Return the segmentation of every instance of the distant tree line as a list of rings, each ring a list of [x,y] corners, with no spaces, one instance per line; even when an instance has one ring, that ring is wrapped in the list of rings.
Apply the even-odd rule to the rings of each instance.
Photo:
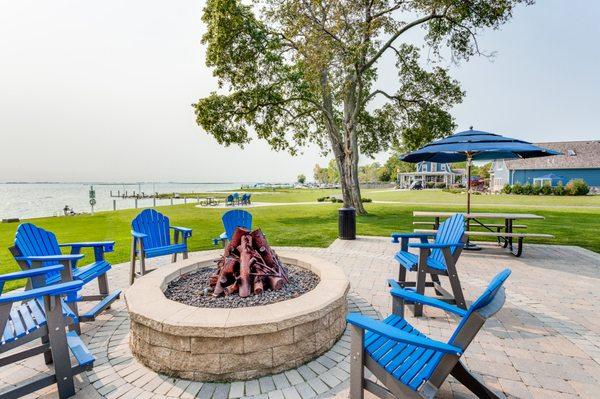
[[[358,167],[358,177],[360,183],[385,182],[390,182],[396,180],[397,173],[410,172],[415,171],[415,165],[401,161],[398,154],[394,154],[382,165],[378,162],[374,162],[364,165]],[[340,184],[340,174],[336,163],[333,159],[324,167],[317,164],[313,170],[313,176],[316,183],[323,184]]]

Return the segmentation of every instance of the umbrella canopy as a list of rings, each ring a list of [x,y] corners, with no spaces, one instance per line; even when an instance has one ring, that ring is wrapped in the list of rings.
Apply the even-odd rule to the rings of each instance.
[[[415,151],[401,157],[402,161],[414,163],[423,162],[449,163],[467,161],[467,213],[471,212],[471,168],[473,160],[486,160],[543,157],[562,154],[556,151],[539,147],[527,142],[487,132],[470,129],[431,143]],[[469,219],[467,219],[467,230],[469,227]],[[466,248],[471,247],[468,243]]]
[[[472,160],[482,160],[527,158],[547,156],[561,154],[556,151],[539,147],[525,141],[514,139],[491,133],[471,129],[428,144],[420,149],[405,155],[401,159],[407,162],[416,163],[424,161],[443,163],[448,163]]]

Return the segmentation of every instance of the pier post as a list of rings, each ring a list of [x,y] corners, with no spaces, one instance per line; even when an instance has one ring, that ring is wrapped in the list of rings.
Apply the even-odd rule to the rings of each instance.
[[[118,201],[114,200],[113,201],[113,211],[116,211],[117,206],[116,203]]]
[[[173,196],[171,196],[170,200],[170,204],[173,205]]]
[[[135,205],[135,209],[139,208],[138,207],[138,200],[136,197],[134,200]]]
[[[156,205],[156,197],[153,197],[153,206],[155,209]]]
[[[184,204],[187,204],[187,197],[184,197]]]

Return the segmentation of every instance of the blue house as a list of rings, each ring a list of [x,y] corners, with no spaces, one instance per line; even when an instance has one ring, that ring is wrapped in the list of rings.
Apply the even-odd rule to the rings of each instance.
[[[600,141],[573,141],[569,142],[559,142],[537,143],[538,146],[555,150],[563,153],[560,155],[527,159],[505,160],[496,160],[492,166],[491,187],[493,191],[500,191],[505,184],[541,184],[548,183],[555,186],[559,182],[565,184],[572,179],[582,179],[591,187],[600,189]]]
[[[436,184],[443,184],[447,187],[449,187],[455,183],[462,182],[465,178],[465,170],[453,169],[450,164],[445,163],[425,162],[421,162],[416,165],[416,171],[407,173],[399,173],[397,177],[397,183],[402,188],[411,188],[415,182],[420,182],[422,187],[426,188],[428,182]]]

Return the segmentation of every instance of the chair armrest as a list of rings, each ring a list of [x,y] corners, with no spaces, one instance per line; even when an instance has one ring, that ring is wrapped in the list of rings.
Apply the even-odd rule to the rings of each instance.
[[[439,341],[433,340],[427,337],[410,334],[377,320],[372,319],[357,313],[350,313],[347,317],[348,323],[363,329],[373,332],[397,342],[400,342],[413,345],[427,349],[450,354],[458,355],[462,355],[462,349],[458,347]]]
[[[12,292],[12,293],[0,296],[0,303],[10,303],[20,301],[27,300],[49,295],[53,296],[67,294],[78,291],[83,285],[83,281],[72,281],[29,290]]]
[[[412,232],[414,233],[393,233],[391,234],[392,242],[395,243],[399,243],[398,239],[401,238],[426,238],[430,237],[435,236],[436,233],[416,233]]]
[[[218,237],[213,239],[213,245],[217,245],[220,241],[223,241],[228,239],[226,232],[224,232]]]
[[[443,244],[433,243],[409,243],[408,246],[412,248],[418,248],[437,249],[459,247],[460,247],[464,245],[463,243]]]
[[[59,244],[60,247],[72,247],[73,249],[88,248],[101,248],[105,252],[110,252],[114,251],[115,241],[101,241],[99,242],[89,242],[69,243]]]
[[[188,238],[192,236],[192,229],[178,226],[170,226],[171,229],[181,232],[184,238]]]
[[[141,239],[147,237],[147,234],[137,232],[133,230],[132,229],[131,233],[134,238]]]
[[[466,310],[457,307],[435,298],[428,297],[417,293],[411,290],[403,289],[399,287],[394,287],[391,291],[391,295],[397,297],[404,299],[404,300],[438,308],[457,315],[463,317],[467,314]]]
[[[54,266],[49,266],[38,268],[31,269],[0,275],[0,284],[7,281],[33,277],[46,274],[53,272],[59,272],[63,269],[63,265],[52,265]]]
[[[56,261],[54,262],[69,261],[76,261],[81,259],[86,255],[82,254],[71,254],[69,255],[59,255],[37,256],[28,256],[14,257],[17,261],[40,262],[51,262]]]

